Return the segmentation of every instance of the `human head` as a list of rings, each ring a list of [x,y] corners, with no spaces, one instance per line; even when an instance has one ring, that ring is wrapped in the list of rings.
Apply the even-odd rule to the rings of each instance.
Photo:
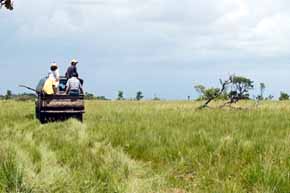
[[[72,59],[71,61],[71,65],[75,65],[79,63],[78,62],[76,59]]]
[[[77,77],[77,73],[73,72],[72,75],[72,77]]]
[[[53,62],[53,64],[52,62],[50,67],[51,71],[54,71],[58,69],[58,67],[57,63]]]

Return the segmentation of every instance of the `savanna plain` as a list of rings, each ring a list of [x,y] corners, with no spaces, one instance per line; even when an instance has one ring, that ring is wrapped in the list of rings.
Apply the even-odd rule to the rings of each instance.
[[[34,102],[18,102],[9,100],[0,102],[0,192],[40,193],[214,193],[290,193],[290,102],[264,101],[257,108],[252,101],[237,103],[242,109],[214,109],[196,110],[202,102],[162,101],[145,101],[141,102],[127,101],[86,101],[86,112],[83,124],[73,119],[63,122],[50,123],[42,125],[34,118]]]

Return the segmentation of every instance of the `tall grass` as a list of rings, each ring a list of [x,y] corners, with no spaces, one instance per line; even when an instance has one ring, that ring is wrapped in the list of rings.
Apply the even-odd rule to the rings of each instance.
[[[195,110],[200,104],[196,102],[109,102],[87,101],[87,111],[84,124],[71,120],[64,122],[42,125],[33,117],[33,102],[20,102],[7,101],[1,102],[0,117],[0,192],[122,192],[143,193],[214,192],[218,193],[231,192],[245,192],[275,193],[290,192],[290,102],[263,102],[259,108],[254,108],[254,103],[248,101],[237,106],[248,107],[247,110],[219,109]]]

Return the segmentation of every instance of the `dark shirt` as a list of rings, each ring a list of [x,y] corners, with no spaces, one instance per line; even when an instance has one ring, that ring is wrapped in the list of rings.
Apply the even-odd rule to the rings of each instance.
[[[65,75],[67,79],[70,79],[71,78],[73,73],[76,73],[77,75],[78,78],[78,75],[76,66],[71,65],[70,68],[69,66]]]

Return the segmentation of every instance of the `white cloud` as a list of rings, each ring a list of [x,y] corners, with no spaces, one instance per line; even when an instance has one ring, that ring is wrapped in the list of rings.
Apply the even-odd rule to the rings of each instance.
[[[159,47],[157,54],[181,59],[185,57],[190,58],[197,56],[201,58],[209,57],[226,58],[229,54],[256,57],[274,57],[285,56],[290,48],[289,40],[290,24],[290,3],[285,0],[266,0],[262,2],[257,0],[223,0],[219,1],[213,0],[157,0],[86,0],[61,0],[57,1],[49,0],[40,1],[36,0],[27,1],[16,1],[15,15],[12,20],[18,27],[18,33],[20,37],[30,39],[55,38],[59,39],[68,38],[88,40],[95,42],[96,46],[111,42],[111,44],[119,44],[118,49],[123,46],[124,50],[134,47],[141,53],[146,53],[154,47]]]
[[[9,33],[15,29],[18,36],[15,41],[22,40],[28,42],[36,42],[38,48],[51,49],[51,42],[56,42],[58,46],[67,49],[74,46],[77,53],[83,51],[87,52],[88,61],[99,61],[98,66],[115,66],[121,64],[131,70],[133,65],[139,65],[141,69],[145,66],[153,66],[163,72],[168,71],[170,67],[174,70],[186,68],[199,69],[207,73],[221,73],[236,69],[233,64],[237,65],[239,70],[243,70],[243,62],[249,67],[248,62],[264,69],[265,63],[275,66],[276,63],[288,64],[288,51],[290,47],[290,1],[282,0],[178,0],[52,0],[36,0],[24,1],[16,0],[14,12],[6,12],[0,11],[0,26],[8,26]],[[212,70],[217,65],[223,66],[219,72]],[[6,33],[4,29],[0,34]]]

